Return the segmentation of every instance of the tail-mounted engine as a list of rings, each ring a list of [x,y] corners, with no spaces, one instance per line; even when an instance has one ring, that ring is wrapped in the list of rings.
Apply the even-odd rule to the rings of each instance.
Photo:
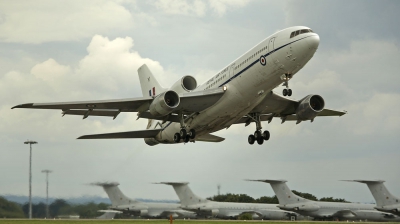
[[[197,86],[197,82],[195,78],[191,76],[184,76],[173,84],[173,86],[169,89],[179,93],[183,93],[193,91]]]
[[[150,105],[149,110],[150,113],[155,116],[165,116],[172,112],[179,104],[180,103],[180,99],[178,95],[175,91],[169,90],[159,95],[154,99]]]
[[[315,118],[319,112],[321,112],[324,108],[324,101],[322,97],[318,95],[308,95],[308,96],[301,100],[296,110],[296,115],[299,121],[300,120],[311,120]]]

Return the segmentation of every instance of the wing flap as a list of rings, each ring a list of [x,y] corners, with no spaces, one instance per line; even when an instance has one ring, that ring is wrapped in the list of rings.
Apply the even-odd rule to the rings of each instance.
[[[62,113],[64,117],[64,115],[79,115],[83,116],[84,119],[89,116],[99,116],[114,117],[114,119],[119,115],[120,111],[118,110],[64,110]]]
[[[84,135],[79,137],[78,139],[109,139],[128,138],[151,138],[156,136],[159,132],[163,130],[164,129],[153,129],[149,130],[145,130],[133,131],[126,132],[106,133],[102,134]]]
[[[226,139],[215,135],[209,134],[205,134],[203,135],[202,135],[198,137],[196,137],[196,141],[211,142],[221,142],[225,140]]]

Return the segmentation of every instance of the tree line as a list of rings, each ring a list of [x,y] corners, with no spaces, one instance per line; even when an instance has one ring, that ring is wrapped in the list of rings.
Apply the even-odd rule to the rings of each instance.
[[[260,203],[275,204],[279,204],[279,202],[275,194],[273,197],[265,196],[263,196],[259,198],[254,198],[245,194],[238,194],[226,193],[228,194],[217,195],[207,198],[208,199],[213,201],[224,202],[229,202],[250,203]],[[344,199],[340,198],[327,197],[323,197],[319,199],[315,196],[309,193],[304,193],[297,191],[293,190],[292,192],[297,195],[304,198],[311,200],[317,201],[338,202],[349,202]]]

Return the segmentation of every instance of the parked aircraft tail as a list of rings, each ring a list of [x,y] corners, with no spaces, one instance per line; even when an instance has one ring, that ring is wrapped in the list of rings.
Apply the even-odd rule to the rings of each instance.
[[[283,205],[308,201],[310,201],[309,200],[296,195],[292,192],[286,184],[287,180],[247,180],[250,181],[257,181],[262,182],[269,183],[273,189],[279,201],[279,204]]]
[[[200,197],[194,194],[188,185],[190,183],[186,182],[161,182],[160,184],[172,185],[174,189],[180,200],[182,206],[189,206],[201,203],[207,202],[209,200]]]
[[[377,207],[381,207],[390,205],[399,204],[400,202],[400,198],[398,198],[392,195],[387,189],[384,184],[385,181],[381,180],[348,180],[350,181],[363,183],[367,184],[367,185],[373,196],[376,202],[377,206]]]
[[[141,86],[143,96],[155,96],[165,91],[165,89],[161,87],[157,80],[156,79],[151,72],[146,64],[143,64],[138,70],[138,74]]]
[[[97,182],[95,183],[91,183],[91,185],[97,186],[101,186],[105,190],[111,201],[113,207],[114,206],[125,205],[133,203],[139,203],[139,201],[126,197],[118,187],[119,183],[115,182]]]

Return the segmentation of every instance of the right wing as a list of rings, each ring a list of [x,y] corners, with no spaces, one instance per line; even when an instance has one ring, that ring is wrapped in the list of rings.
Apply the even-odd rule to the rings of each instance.
[[[150,129],[148,130],[131,131],[125,132],[107,133],[101,134],[97,134],[80,136],[78,139],[107,139],[126,138],[152,138],[156,136],[159,132],[163,130],[164,129]]]
[[[22,104],[12,107],[12,109],[17,108],[40,109],[61,109],[63,115],[80,115],[86,118],[89,116],[105,116],[116,117],[121,112],[147,112],[151,103],[152,103],[153,99],[152,97],[143,97],[139,98],[130,98],[126,99],[104,100],[86,101],[66,102],[44,103],[32,103]],[[172,112],[182,112],[187,114],[189,113],[200,112],[215,104],[222,96],[225,91],[224,91],[222,87],[217,89],[198,91],[180,94],[180,103],[176,109]],[[148,119],[160,119],[150,115],[149,115]]]

